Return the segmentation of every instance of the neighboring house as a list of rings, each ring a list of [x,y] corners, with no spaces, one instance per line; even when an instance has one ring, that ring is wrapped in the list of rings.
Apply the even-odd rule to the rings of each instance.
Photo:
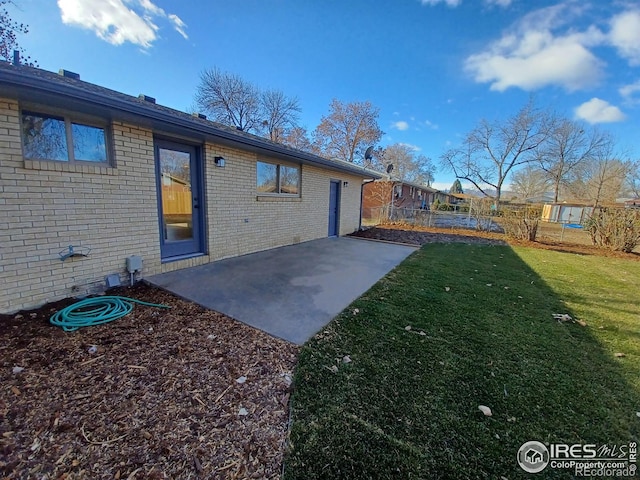
[[[469,204],[473,200],[479,198],[479,197],[473,195],[461,193],[452,193],[448,194],[450,201],[445,203],[449,203],[453,205],[464,204]]]
[[[396,180],[385,179],[366,183],[363,188],[363,219],[374,220],[378,221],[382,219],[398,215],[405,217],[412,216],[415,210],[428,209],[440,193],[435,189],[422,185]]]
[[[0,284],[0,312],[11,312],[65,297],[85,294],[103,288],[106,276],[116,274],[124,281],[128,276],[125,267],[127,257],[142,256],[144,276],[198,265],[225,258],[329,236],[345,235],[359,229],[362,182],[380,177],[350,163],[329,160],[206,120],[202,115],[191,115],[155,104],[155,100],[142,95],[137,98],[81,81],[77,75],[62,70],[60,74],[0,62]]]

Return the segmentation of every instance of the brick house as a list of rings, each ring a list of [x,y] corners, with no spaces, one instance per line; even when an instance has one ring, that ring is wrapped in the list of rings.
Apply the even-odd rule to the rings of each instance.
[[[397,214],[407,217],[417,210],[424,210],[429,209],[431,205],[439,195],[439,191],[427,186],[396,180],[383,179],[365,183],[363,190],[363,219],[379,221]]]
[[[133,97],[79,80],[79,76],[62,70],[60,74],[0,62],[0,284],[0,312],[5,313],[35,306],[64,297],[83,294],[104,288],[106,275],[127,279],[126,259],[131,256],[142,256],[143,266],[137,277],[190,267],[225,258],[329,236],[345,235],[360,228],[362,182],[378,176],[350,163],[329,160],[246,133],[156,104],[154,99],[145,96]]]

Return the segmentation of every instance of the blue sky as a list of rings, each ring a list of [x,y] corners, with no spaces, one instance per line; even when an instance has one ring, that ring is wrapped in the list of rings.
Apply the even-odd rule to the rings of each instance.
[[[181,110],[190,109],[202,69],[214,67],[237,74],[263,88],[275,88],[299,99],[302,109],[301,124],[313,131],[333,97],[345,102],[368,100],[380,109],[379,124],[386,133],[381,144],[407,143],[438,163],[438,158],[483,118],[500,120],[514,113],[534,94],[538,105],[610,131],[634,159],[640,157],[640,5],[636,2],[609,0],[554,1],[534,0],[202,0],[16,0],[17,8],[10,8],[14,19],[30,25],[30,32],[18,40],[43,69],[55,71],[64,68],[81,74],[81,79],[133,95],[143,93],[155,97],[160,104]],[[438,170],[435,187],[448,188],[453,181],[452,175]]]

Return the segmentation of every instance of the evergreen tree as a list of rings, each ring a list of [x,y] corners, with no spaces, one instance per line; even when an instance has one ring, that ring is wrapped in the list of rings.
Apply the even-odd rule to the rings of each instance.
[[[459,179],[456,179],[449,190],[449,193],[456,194],[464,194],[461,183]]]

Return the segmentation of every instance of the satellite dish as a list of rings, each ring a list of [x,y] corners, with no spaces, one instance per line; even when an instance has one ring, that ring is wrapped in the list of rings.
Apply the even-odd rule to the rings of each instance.
[[[393,164],[389,164],[386,169],[386,172],[389,174],[393,171],[394,167],[394,165]]]
[[[364,156],[365,160],[371,160],[372,158],[373,150],[373,146],[369,146],[366,150]]]

